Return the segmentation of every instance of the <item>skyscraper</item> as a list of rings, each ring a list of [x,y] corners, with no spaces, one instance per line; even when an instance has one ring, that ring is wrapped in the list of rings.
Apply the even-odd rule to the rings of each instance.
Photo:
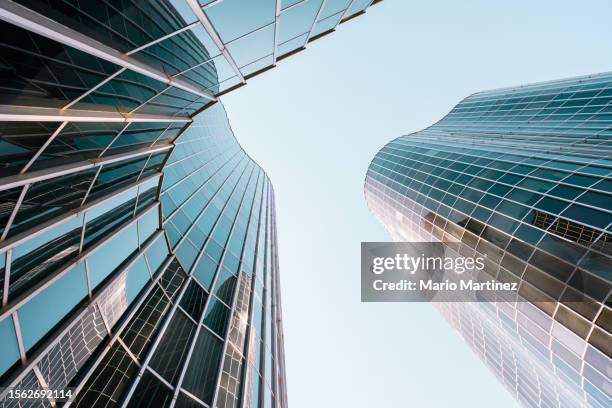
[[[338,25],[363,13],[372,0],[242,0],[4,1],[0,1],[0,78],[3,84],[0,99],[0,197],[0,297],[0,377],[2,406],[71,406],[287,407],[273,189],[264,171],[244,152],[234,137],[219,97],[330,32]],[[40,397],[42,388],[54,391]]]
[[[608,407],[612,404],[612,312],[610,308],[612,277],[612,72],[582,77],[477,93],[465,98],[440,121],[426,129],[391,141],[377,153],[366,174],[365,195],[369,208],[397,241],[458,242],[462,255],[486,255],[486,272],[497,280],[519,282],[520,299],[513,302],[437,303],[437,307],[468,343],[524,406],[559,407],[579,406]]]

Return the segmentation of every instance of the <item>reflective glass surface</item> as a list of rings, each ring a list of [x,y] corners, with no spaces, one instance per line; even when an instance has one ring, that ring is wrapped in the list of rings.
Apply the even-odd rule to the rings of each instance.
[[[612,194],[606,187],[612,172],[612,75],[604,73],[583,77],[476,93],[462,100],[440,121],[424,130],[394,139],[376,154],[367,172],[365,192],[368,205],[396,240],[459,242],[467,253],[475,253],[487,256],[487,273],[501,280],[518,282],[522,301],[513,304],[491,303],[439,304],[443,314],[524,405],[549,406],[554,401],[567,401],[567,405],[603,407],[609,404],[612,332],[610,325],[597,317],[610,314],[609,295],[612,288],[611,212]],[[597,363],[585,361],[587,351],[596,355]],[[491,348],[502,352],[490,355]]]

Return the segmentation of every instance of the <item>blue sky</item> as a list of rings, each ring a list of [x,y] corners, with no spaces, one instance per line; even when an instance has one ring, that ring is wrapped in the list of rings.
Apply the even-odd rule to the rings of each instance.
[[[250,80],[247,86],[222,98],[236,136],[250,155],[266,169],[275,186],[290,405],[294,407],[491,407],[516,407],[517,403],[431,305],[410,303],[364,304],[360,302],[359,250],[361,241],[388,241],[387,234],[366,208],[363,196],[363,181],[368,164],[378,150],[392,138],[428,127],[449,111],[464,96],[482,90],[612,70],[612,56],[610,52],[612,4],[608,1],[529,1],[495,2],[482,0],[450,1],[412,1],[386,0],[325,38],[310,44],[307,50],[280,62],[276,68]]]

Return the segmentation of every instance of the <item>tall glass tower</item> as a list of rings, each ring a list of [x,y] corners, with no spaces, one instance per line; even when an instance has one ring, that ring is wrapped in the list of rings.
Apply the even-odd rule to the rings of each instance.
[[[612,406],[612,309],[612,72],[596,75],[477,93],[463,100],[441,120],[427,129],[392,140],[377,153],[368,170],[365,183],[365,195],[369,208],[397,241],[438,241],[459,243],[460,252],[467,256],[486,256],[486,273],[500,281],[520,283],[519,301],[508,302],[440,303],[436,305],[467,342],[523,405],[537,407]]]
[[[273,188],[264,171],[243,150],[234,137],[218,97],[245,84],[248,79],[275,66],[278,61],[305,48],[307,44],[335,30],[337,25],[364,13],[372,0],[215,0],[126,0],[122,1],[4,0],[0,2],[0,198],[0,386],[0,404],[4,407],[46,406],[109,407],[287,407]]]

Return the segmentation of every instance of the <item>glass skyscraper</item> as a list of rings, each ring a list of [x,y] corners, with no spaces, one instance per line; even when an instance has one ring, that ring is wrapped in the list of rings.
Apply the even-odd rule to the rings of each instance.
[[[218,97],[245,84],[248,79],[275,66],[278,61],[305,48],[307,44],[335,30],[337,25],[364,13],[372,0],[128,0],[114,1],[22,0],[0,2],[0,155],[0,297],[0,386],[0,404],[4,407],[54,406],[99,407],[287,407],[273,189],[267,175],[237,143]],[[35,390],[71,391],[72,400],[58,393],[36,397]],[[15,391],[25,391],[30,398],[15,398]]]
[[[392,140],[377,153],[368,170],[365,183],[365,195],[369,207],[396,241],[455,242],[464,256],[485,256],[486,272],[499,281],[520,283],[518,301],[454,303],[435,303],[443,315],[523,405],[535,407],[612,407],[612,312],[610,308],[612,290],[612,72],[582,77],[477,93],[465,98],[441,120],[427,129]]]

